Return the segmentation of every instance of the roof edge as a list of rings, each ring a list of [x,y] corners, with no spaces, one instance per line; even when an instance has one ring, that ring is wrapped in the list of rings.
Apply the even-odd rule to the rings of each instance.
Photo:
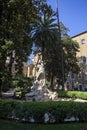
[[[85,33],[87,33],[87,31],[83,31],[85,32],[82,32],[78,34],[71,37],[72,38],[76,37]]]

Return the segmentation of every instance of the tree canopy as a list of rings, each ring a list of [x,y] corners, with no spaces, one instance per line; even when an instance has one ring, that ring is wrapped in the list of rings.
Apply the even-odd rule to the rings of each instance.
[[[22,74],[23,61],[24,62],[26,62],[32,50],[32,39],[30,35],[30,33],[34,25],[36,25],[36,23],[35,21],[40,18],[42,12],[41,11],[42,6],[45,11],[44,7],[45,8],[47,8],[47,5],[45,0],[9,0],[1,0],[0,3],[0,10],[1,8],[0,15],[0,23],[1,21],[0,28],[0,79],[2,80],[5,75],[6,72],[8,76],[8,72],[11,76],[12,72],[12,65],[14,62],[18,73],[21,74]],[[6,62],[8,61],[9,63],[7,64]]]
[[[0,78],[3,83],[5,81],[5,77],[10,77],[12,73],[12,66],[14,62],[18,74],[22,74],[23,61],[24,62],[28,61],[27,60],[29,55],[31,54],[32,50],[33,43],[34,43],[36,47],[40,49],[44,63],[44,65],[47,77],[52,80],[51,81],[51,85],[53,83],[53,79],[56,77],[58,79],[58,83],[61,84],[61,74],[60,67],[61,69],[60,56],[59,50],[60,52],[60,47],[58,43],[59,41],[58,36],[59,38],[58,27],[56,23],[56,16],[51,7],[47,5],[46,0],[1,0],[0,3],[0,10],[1,8],[0,15],[0,22],[1,20],[0,29]],[[71,39],[67,34],[66,28],[61,22],[61,34],[62,38],[61,40],[63,47],[63,57],[65,80],[67,75],[69,71],[77,72],[78,68],[76,56],[76,52],[78,51],[78,44],[71,40]]]

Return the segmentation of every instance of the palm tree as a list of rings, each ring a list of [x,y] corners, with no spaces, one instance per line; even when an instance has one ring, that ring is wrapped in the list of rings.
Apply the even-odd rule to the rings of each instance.
[[[55,44],[58,39],[58,30],[57,25],[55,21],[56,20],[55,18],[55,14],[52,13],[52,14],[43,13],[43,16],[41,17],[40,18],[37,22],[37,25],[32,32],[33,39],[36,47],[40,48],[41,53],[42,55],[42,59],[44,66],[45,69],[46,63],[48,64],[47,60],[50,60],[46,58],[48,57],[49,58],[47,53],[52,52],[49,50],[52,50],[53,46],[55,49]],[[51,83],[51,87],[52,89],[53,81],[53,77],[52,75],[50,79]],[[51,67],[51,64],[50,65]]]
[[[44,62],[44,57],[45,51],[48,47],[49,48],[50,45],[54,43],[54,42],[57,38],[58,36],[56,32],[57,32],[57,25],[55,23],[55,19],[52,17],[55,15],[51,14],[52,15],[46,14],[44,13],[42,17],[40,17],[40,18],[37,22],[37,26],[35,27],[32,34],[33,34],[33,38],[35,45],[36,46],[40,48],[41,50],[42,55],[42,59]]]

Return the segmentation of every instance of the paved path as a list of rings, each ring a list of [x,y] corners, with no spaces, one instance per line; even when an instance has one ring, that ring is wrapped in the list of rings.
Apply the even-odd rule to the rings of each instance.
[[[67,98],[58,98],[58,101],[69,101],[82,102],[87,102],[87,100],[79,99]]]
[[[58,101],[69,101],[82,102],[87,102],[87,100],[79,99],[67,98],[58,98]],[[9,92],[11,93],[7,92],[6,93],[2,93],[2,97],[6,98],[10,98],[11,99],[12,98],[13,100],[14,92]]]

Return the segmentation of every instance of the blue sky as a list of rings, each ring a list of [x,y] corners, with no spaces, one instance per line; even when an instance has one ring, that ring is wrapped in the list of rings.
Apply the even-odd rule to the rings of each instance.
[[[73,36],[87,30],[87,0],[58,0],[58,4],[59,16],[60,21],[62,21],[65,26],[69,28],[70,32],[67,33],[71,36]],[[51,5],[53,10],[55,11],[56,9],[56,0],[47,0],[49,5]]]

